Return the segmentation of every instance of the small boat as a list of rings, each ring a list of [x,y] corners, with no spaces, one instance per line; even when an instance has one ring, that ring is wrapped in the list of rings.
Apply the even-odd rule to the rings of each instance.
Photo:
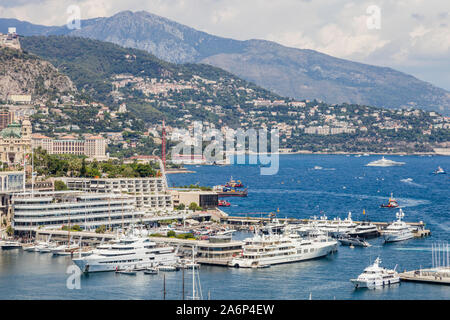
[[[446,174],[446,173],[442,167],[438,166],[438,168],[432,173],[437,174]]]
[[[218,202],[218,206],[230,207],[229,206],[231,205],[230,202],[223,200],[219,200]]]
[[[7,250],[20,249],[22,248],[22,244],[16,241],[5,241],[1,243],[0,246],[2,250]]]
[[[178,267],[169,265],[161,265],[163,266],[158,266],[158,270],[161,271],[169,272],[178,271],[179,269]]]
[[[352,246],[370,247],[371,245],[366,241],[365,240],[358,237],[341,237],[337,239],[341,244],[341,245],[353,247]]]
[[[392,193],[391,194],[391,195],[389,199],[388,204],[381,204],[380,208],[397,208],[399,206],[398,202],[394,199]]]
[[[148,268],[144,270],[144,274],[146,274],[153,275],[158,274],[158,268]]]
[[[243,188],[244,186],[240,180],[235,181],[232,177],[231,177],[230,181],[225,184],[225,187],[236,188]]]
[[[372,265],[364,269],[364,272],[358,276],[358,278],[349,280],[355,285],[355,288],[364,288],[373,289],[377,287],[381,287],[387,285],[401,282],[399,276],[395,269],[391,270],[380,267],[381,259],[378,257]]]
[[[218,194],[219,197],[226,197],[230,196],[241,197],[247,197],[248,193],[247,188],[246,188],[243,190],[237,190],[234,188],[227,187],[223,186],[216,186],[212,189]]]
[[[116,273],[124,274],[129,275],[136,275],[136,271],[133,268],[129,267],[121,270],[116,270]]]

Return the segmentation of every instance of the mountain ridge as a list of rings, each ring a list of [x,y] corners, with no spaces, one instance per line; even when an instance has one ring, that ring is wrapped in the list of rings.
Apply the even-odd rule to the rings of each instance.
[[[122,46],[146,50],[161,59],[177,63],[193,62],[210,64],[228,71],[246,80],[253,82],[282,96],[287,96],[299,99],[317,99],[333,104],[347,102],[388,108],[415,107],[450,114],[450,92],[418,79],[411,75],[386,67],[380,67],[333,57],[313,50],[286,47],[272,41],[253,39],[244,41],[218,37],[189,27],[163,17],[143,11],[123,11],[109,17],[81,20],[81,30],[70,30],[65,27],[45,27],[34,31],[45,35],[60,34],[83,37],[116,43]],[[5,24],[0,18],[0,28],[5,28]],[[29,33],[31,27],[26,25]]]

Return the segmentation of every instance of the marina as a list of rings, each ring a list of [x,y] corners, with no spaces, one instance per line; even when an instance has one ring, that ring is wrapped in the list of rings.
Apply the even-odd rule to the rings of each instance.
[[[228,215],[220,218],[220,222],[202,221],[202,214],[198,214],[197,222],[183,228],[183,220],[173,229],[166,227],[167,231],[174,230],[195,231],[202,240],[198,240],[164,237],[153,237],[147,238],[157,246],[169,246],[188,262],[192,248],[196,248],[194,269],[198,269],[204,291],[210,291],[213,299],[236,299],[242,297],[254,299],[307,299],[311,295],[316,299],[449,299],[448,286],[431,286],[423,282],[406,281],[400,285],[388,286],[378,290],[355,290],[349,279],[356,278],[379,255],[385,266],[402,270],[426,270],[432,267],[430,250],[434,241],[448,237],[444,217],[445,199],[444,192],[446,181],[430,183],[429,177],[415,175],[410,172],[389,173],[392,181],[380,190],[379,173],[349,182],[350,178],[364,175],[354,170],[354,163],[347,171],[345,162],[340,162],[341,156],[282,156],[280,174],[272,177],[257,177],[250,185],[248,175],[259,168],[253,166],[209,167],[196,168],[201,185],[213,185],[216,180],[228,181],[231,169],[248,187],[248,197],[231,199],[229,207],[222,208]],[[23,250],[0,250],[0,285],[11,286],[10,295],[31,298],[23,289],[13,284],[20,278],[30,284],[27,288],[48,299],[68,298],[73,299],[105,298],[122,299],[161,299],[164,279],[167,299],[180,299],[182,270],[191,274],[191,266],[184,269],[179,262],[179,272],[158,271],[153,267],[135,266],[129,271],[134,274],[110,272],[89,273],[81,276],[81,290],[66,290],[66,269],[73,265],[72,259],[78,259],[76,252],[73,256],[53,255],[51,250],[67,244],[70,237],[72,244],[82,243],[82,247],[88,251],[107,248],[116,237],[117,233],[72,232],[42,229],[37,234],[39,239],[37,244],[25,244]],[[320,258],[295,262],[269,265],[262,263],[256,268],[234,268],[229,262],[241,256],[246,239],[254,237],[255,229],[267,226],[268,230],[287,229],[291,232],[302,234],[315,223],[331,233],[360,225],[369,219],[380,233],[379,237],[365,240],[371,246],[337,245],[337,251]],[[396,199],[406,216],[406,224],[413,229],[415,237],[408,240],[384,244],[383,230],[392,224],[399,209],[387,210],[379,207],[391,190],[396,190]],[[298,176],[291,178],[289,158],[303,158],[302,170],[297,168]],[[46,254],[26,249],[43,245],[49,240],[59,243]],[[189,185],[189,175],[180,174],[171,176],[176,185]],[[430,193],[424,194],[422,188],[402,183],[405,176],[430,189]],[[332,167],[338,169],[331,171],[318,170],[313,173],[306,168],[315,167],[311,163],[319,163],[323,167]],[[328,186],[322,179],[328,179],[331,174],[336,183]],[[405,156],[405,160],[408,164],[419,158]],[[51,290],[41,285],[42,281],[52,283]],[[283,290],[274,290],[280,282],[286,283]],[[360,180],[364,180],[365,194],[361,193]],[[361,161],[361,171],[365,161],[352,157],[352,161]],[[276,220],[268,215],[276,211]],[[409,275],[399,271],[399,278]],[[431,172],[427,170],[415,169],[415,172]],[[402,170],[407,167],[401,166],[391,170]],[[305,181],[300,187],[296,180]],[[311,179],[304,180],[303,174]],[[320,219],[326,214],[328,219]],[[350,221],[348,211],[352,212]]]

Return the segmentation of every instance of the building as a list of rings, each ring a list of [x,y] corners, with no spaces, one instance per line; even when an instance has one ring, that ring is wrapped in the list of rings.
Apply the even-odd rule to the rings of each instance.
[[[194,154],[190,155],[191,154],[186,155],[182,154],[174,154],[173,156],[172,154],[171,162],[175,164],[203,164],[207,163],[206,159],[204,155],[198,155]]]
[[[32,95],[22,94],[15,94],[11,95],[8,95],[7,98],[8,101],[15,104],[27,104],[27,105],[31,104],[32,97],[30,96]]]
[[[112,229],[133,223],[137,223],[142,220],[144,216],[144,212],[136,210],[133,198],[127,195],[121,194],[107,194],[89,193],[73,191],[55,191],[51,192],[40,192],[32,194],[28,192],[15,194],[12,198],[12,226],[17,234],[26,233],[34,231],[38,229],[59,229],[70,224],[72,226],[77,225],[86,230],[94,230],[99,227],[102,226]]]
[[[81,190],[87,192],[89,192],[116,194],[125,193],[131,196],[134,200],[137,208],[156,209],[173,209],[172,195],[167,190],[167,184],[164,177],[151,177],[149,178],[101,178],[97,179],[87,178],[63,178],[60,180],[64,181],[70,190]]]
[[[0,130],[2,130],[5,128],[14,121],[14,113],[10,112],[9,108],[3,108],[1,109],[0,110]]]
[[[213,208],[218,207],[218,193],[211,191],[193,190],[189,190],[173,189],[171,191],[173,198],[173,202],[174,206],[179,206],[177,205],[184,204],[187,208],[191,203],[195,203],[204,209]]]
[[[5,34],[0,33],[0,47],[8,47],[20,50],[20,46],[19,37],[16,32],[16,28],[12,27],[8,27],[8,32],[9,33]]]
[[[85,155],[90,159],[103,160],[109,159],[106,153],[106,139],[100,136],[89,136],[84,140],[78,139],[72,136],[65,136],[60,139],[53,139],[40,134],[34,134],[32,137],[32,141],[33,149],[40,147],[45,150],[50,154],[62,154]]]
[[[31,153],[31,134],[32,128],[30,120],[24,120],[21,124],[14,122],[8,125],[7,127],[0,131],[0,161],[9,165],[23,164],[26,154]]]

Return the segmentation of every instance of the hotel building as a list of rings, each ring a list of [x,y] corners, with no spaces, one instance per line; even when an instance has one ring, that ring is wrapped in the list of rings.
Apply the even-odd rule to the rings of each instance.
[[[172,195],[167,190],[167,184],[164,177],[152,177],[150,178],[101,178],[97,179],[87,178],[63,178],[60,180],[64,181],[70,190],[81,190],[86,192],[90,192],[116,194],[124,193],[129,195],[135,200],[136,208],[159,209],[172,209],[173,207]]]
[[[70,224],[72,226],[77,225],[86,230],[94,230],[101,226],[105,226],[110,229],[112,229],[133,223],[138,223],[144,220],[144,212],[136,210],[133,197],[122,194],[110,194],[88,193],[76,191],[54,191],[50,192],[37,192],[32,195],[30,192],[14,194],[12,198],[12,226],[17,233],[34,231],[38,229],[59,229]]]

